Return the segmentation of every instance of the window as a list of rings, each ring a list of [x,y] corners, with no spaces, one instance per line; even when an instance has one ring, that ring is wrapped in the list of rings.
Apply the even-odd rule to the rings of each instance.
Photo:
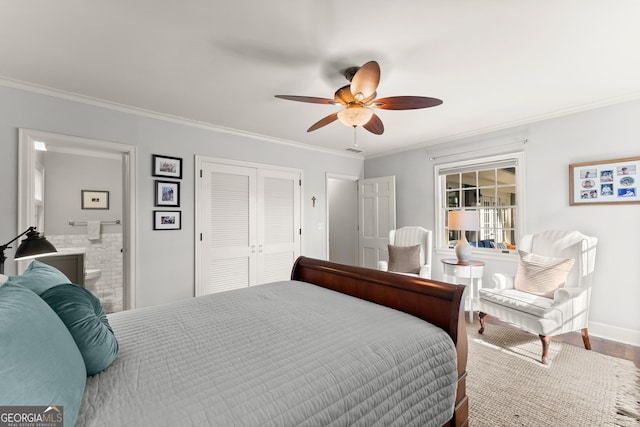
[[[522,228],[523,202],[522,192],[524,188],[523,179],[524,173],[522,152],[505,155],[435,166],[437,203],[436,224],[436,247],[441,249],[454,247],[462,232],[472,246],[476,247],[476,255],[481,249],[487,253],[503,253],[514,251]],[[448,230],[448,212],[461,209],[478,211],[479,217],[479,230],[475,231]]]

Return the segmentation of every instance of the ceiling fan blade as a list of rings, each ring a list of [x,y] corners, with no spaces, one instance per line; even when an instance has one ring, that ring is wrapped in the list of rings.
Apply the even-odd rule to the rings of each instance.
[[[338,118],[337,112],[327,116],[323,118],[311,126],[307,131],[307,132],[311,132],[327,125],[337,120]]]
[[[333,105],[336,103],[333,99],[314,97],[305,96],[285,95],[275,95],[276,98],[287,100],[302,102],[320,104],[329,104]]]
[[[376,92],[380,79],[380,67],[376,61],[370,61],[365,64],[356,72],[351,81],[351,91],[357,101],[370,97],[374,93]]]
[[[380,118],[374,113],[371,118],[363,127],[367,130],[374,134],[379,135],[383,134],[384,130],[384,126]]]
[[[350,85],[346,85],[336,91],[334,97],[335,101],[336,101],[344,105],[354,102],[355,102],[355,99],[352,94],[350,89]]]
[[[364,106],[369,106],[373,104],[377,95],[377,92],[375,92],[368,97],[367,97],[362,100],[361,103]]]
[[[443,103],[443,101],[435,98],[415,96],[396,96],[392,97],[389,97],[377,99],[372,102],[371,107],[390,110],[399,110],[418,109],[431,107],[439,105]]]

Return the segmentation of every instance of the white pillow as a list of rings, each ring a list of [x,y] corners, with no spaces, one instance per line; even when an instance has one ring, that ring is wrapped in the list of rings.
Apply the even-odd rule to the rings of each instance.
[[[0,274],[0,286],[2,285],[8,280],[8,276],[6,276],[2,274]]]
[[[515,279],[514,285],[515,289],[525,292],[549,298],[553,298],[555,290],[564,286],[569,272],[575,263],[575,259],[566,259],[549,257],[528,253],[523,251],[519,251],[521,258]]]

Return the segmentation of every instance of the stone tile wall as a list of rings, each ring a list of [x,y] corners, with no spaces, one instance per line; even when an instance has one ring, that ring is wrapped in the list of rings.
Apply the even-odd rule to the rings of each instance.
[[[103,233],[100,240],[89,241],[86,235],[47,235],[47,239],[52,242],[57,249],[66,248],[85,248],[85,269],[101,269],[101,274],[93,288],[90,284],[86,285],[100,300],[106,312],[111,313],[123,310],[123,259],[121,251],[123,238],[122,233]]]

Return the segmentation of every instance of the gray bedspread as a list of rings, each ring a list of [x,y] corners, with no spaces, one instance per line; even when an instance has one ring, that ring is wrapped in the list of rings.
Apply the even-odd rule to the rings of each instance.
[[[440,426],[453,415],[457,375],[455,346],[444,331],[412,316],[303,282],[287,281],[189,299],[172,304],[112,314],[109,319],[121,346],[115,363],[102,373],[89,378],[77,424],[83,426]]]

